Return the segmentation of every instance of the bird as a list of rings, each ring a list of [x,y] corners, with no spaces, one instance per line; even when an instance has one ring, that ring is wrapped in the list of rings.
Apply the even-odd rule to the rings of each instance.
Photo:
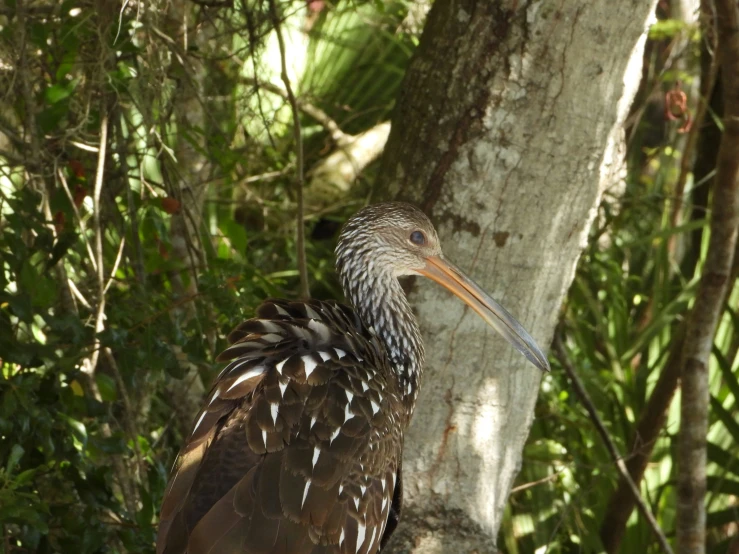
[[[156,554],[373,554],[382,551],[398,524],[402,508],[402,455],[404,436],[416,406],[424,365],[424,347],[418,324],[398,278],[405,275],[421,275],[435,281],[459,297],[539,369],[549,371],[547,358],[526,330],[511,315],[443,255],[437,234],[429,218],[418,207],[402,202],[384,202],[363,207],[343,225],[336,248],[336,270],[349,305],[335,301],[267,299],[256,309],[256,317],[241,323],[229,336],[230,345],[216,360],[227,363],[215,381],[176,460],[162,502],[156,547]]]

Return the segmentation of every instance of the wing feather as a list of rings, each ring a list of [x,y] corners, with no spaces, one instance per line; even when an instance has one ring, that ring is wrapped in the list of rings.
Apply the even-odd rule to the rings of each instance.
[[[384,410],[399,408],[388,403],[398,398],[392,382],[388,382],[389,364],[376,338],[364,329],[353,311],[340,304],[312,301],[306,303],[271,300],[258,307],[257,318],[242,323],[228,336],[232,343],[217,359],[228,363],[216,381],[177,460],[165,496],[157,542],[157,554],[341,554],[376,554],[392,530],[385,525],[394,510],[395,473],[399,464],[402,437],[381,432]],[[391,487],[387,475],[393,476]]]

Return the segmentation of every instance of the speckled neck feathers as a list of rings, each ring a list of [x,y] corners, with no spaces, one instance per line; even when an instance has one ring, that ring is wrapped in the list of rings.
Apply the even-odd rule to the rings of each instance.
[[[419,381],[424,362],[424,349],[417,321],[397,278],[391,271],[391,261],[385,257],[389,254],[365,220],[354,219],[349,221],[343,230],[336,249],[336,264],[344,292],[366,326],[379,337],[385,348],[408,408],[411,415],[418,392]]]

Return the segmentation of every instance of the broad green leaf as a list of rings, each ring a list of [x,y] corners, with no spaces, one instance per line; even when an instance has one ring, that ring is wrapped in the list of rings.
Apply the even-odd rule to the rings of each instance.
[[[724,425],[735,441],[735,444],[739,444],[739,423],[734,416],[723,407],[721,403],[716,397],[712,395],[710,401],[711,410]]]
[[[69,97],[73,92],[76,86],[76,81],[62,83],[53,85],[46,88],[44,92],[44,97],[47,103],[51,105],[55,104]]]
[[[708,475],[707,480],[707,487],[709,491],[728,495],[739,496],[739,481],[721,477]]]
[[[739,455],[733,454],[716,444],[709,442],[707,444],[707,452],[708,460],[718,465],[723,470],[739,475]]]
[[[25,451],[23,447],[19,444],[15,444],[11,449],[11,451],[7,461],[5,470],[8,475],[12,475],[13,471],[23,455]]]
[[[714,344],[712,352],[716,359],[723,378],[723,382],[729,389],[734,399],[734,406],[736,406],[739,401],[739,381],[736,376],[732,371],[732,361],[727,359],[719,349]]]
[[[244,226],[231,219],[228,219],[221,223],[221,229],[222,231],[229,241],[234,251],[239,255],[245,255],[247,246],[247,234]]]

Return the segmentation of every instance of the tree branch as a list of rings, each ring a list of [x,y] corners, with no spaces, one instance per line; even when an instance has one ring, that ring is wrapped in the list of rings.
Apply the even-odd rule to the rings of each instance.
[[[316,121],[328,131],[333,141],[339,146],[343,146],[351,142],[354,137],[344,132],[334,120],[320,108],[301,98],[295,98],[295,105],[304,113]],[[259,81],[257,78],[245,77],[242,79],[253,86],[261,88],[280,97],[289,102],[290,102],[290,96],[286,90],[274,84],[267,81]]]
[[[95,311],[94,344],[91,355],[82,365],[82,370],[88,377],[91,389],[96,399],[102,400],[94,378],[101,346],[99,335],[104,329],[105,295],[105,288],[106,282],[103,255],[103,232],[101,220],[101,208],[100,203],[105,165],[105,160],[107,149],[107,135],[108,123],[107,114],[103,103],[100,127],[99,149],[98,160],[93,192],[93,223],[92,228],[94,239],[93,261],[96,271],[98,297]]]
[[[724,299],[731,273],[739,220],[739,16],[736,0],[715,0],[718,43],[717,53],[722,74],[724,101],[724,130],[718,155],[712,206],[710,240],[706,259],[693,308],[688,317],[686,340],[683,346],[681,378],[682,383],[681,412],[677,459],[678,472],[677,545],[681,554],[704,554],[706,538],[706,513],[705,506],[706,484],[706,439],[708,431],[709,392],[708,367],[716,328],[722,312]]]
[[[145,276],[142,246],[140,242],[138,216],[135,204],[129,176],[129,169],[127,156],[126,139],[124,135],[123,128],[125,117],[120,108],[117,108],[118,117],[115,125],[116,129],[116,143],[123,182],[126,192],[126,198],[128,213],[130,221],[132,244],[132,265],[137,282],[141,285],[145,284]]]
[[[611,554],[618,553],[628,520],[637,501],[633,494],[632,483],[640,483],[642,479],[657,439],[667,419],[667,412],[672,401],[679,382],[681,348],[684,340],[685,326],[682,322],[673,333],[670,352],[649,399],[640,416],[632,443],[632,454],[626,462],[628,475],[620,477],[617,488],[610,499],[600,529],[600,535],[605,551]]]
[[[626,483],[640,511],[647,521],[659,543],[663,551],[667,554],[672,554],[673,552],[664,534],[651,511],[641,496],[638,486],[631,478],[625,463],[615,444],[611,438],[584,386],[580,380],[566,352],[562,342],[560,329],[555,334],[553,344],[553,352],[561,364],[571,381],[576,394],[584,406],[611,456],[622,478]]]
[[[296,144],[296,150],[297,180],[296,184],[297,200],[297,259],[300,278],[300,297],[305,298],[310,298],[306,256],[305,249],[304,208],[303,190],[304,186],[304,163],[302,133],[300,124],[298,103],[295,96],[287,73],[286,50],[279,17],[277,11],[275,0],[270,0],[269,5],[274,28],[278,39],[281,62],[281,75],[292,111],[294,137]]]

